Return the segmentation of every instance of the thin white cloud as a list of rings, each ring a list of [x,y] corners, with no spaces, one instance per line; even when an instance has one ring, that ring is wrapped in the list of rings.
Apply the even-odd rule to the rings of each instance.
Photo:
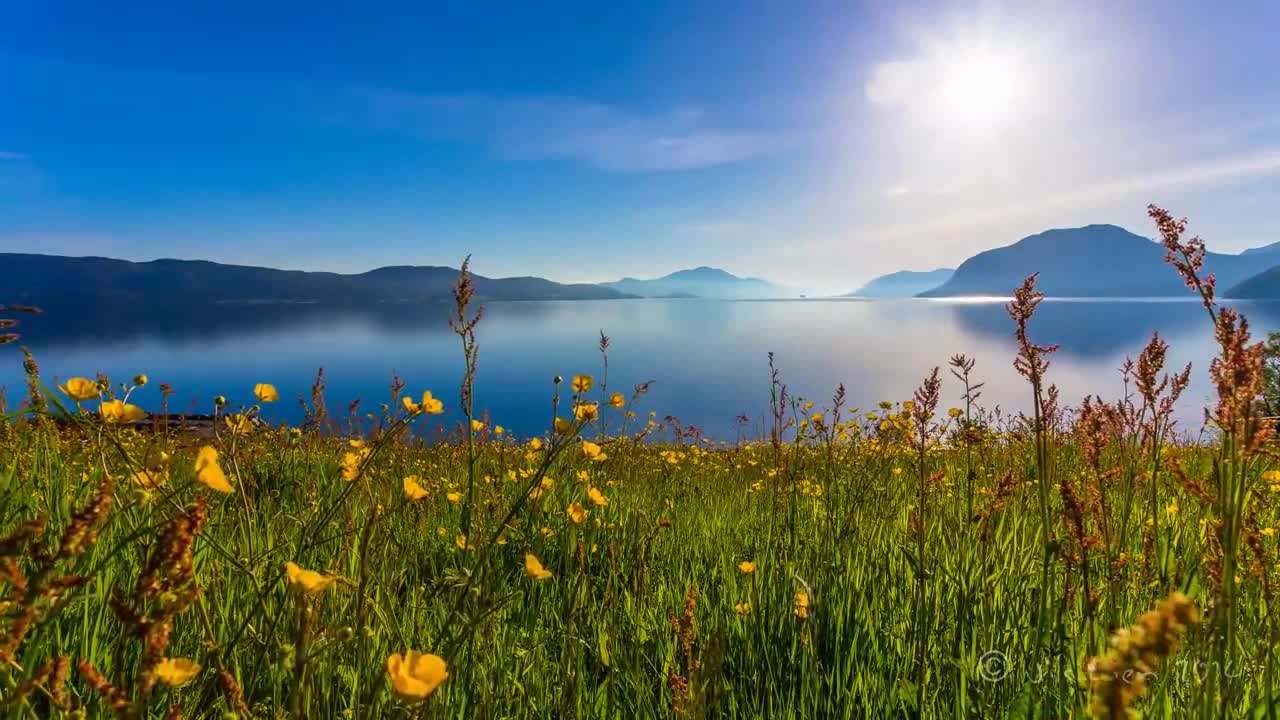
[[[375,90],[361,93],[371,121],[378,125],[405,130],[429,138],[462,138],[484,143],[500,156],[516,159],[557,158],[576,161],[601,170],[632,172],[672,171],[719,166],[740,162],[778,150],[783,141],[774,134],[758,130],[727,127],[714,122],[698,109],[677,108],[658,112],[639,112],[604,104],[563,98],[418,95],[399,91]]]

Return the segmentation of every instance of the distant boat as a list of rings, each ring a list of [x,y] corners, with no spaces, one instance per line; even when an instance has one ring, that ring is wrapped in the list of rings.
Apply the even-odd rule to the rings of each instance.
[[[802,293],[802,294],[799,295],[800,299],[806,299],[807,297],[807,295]]]

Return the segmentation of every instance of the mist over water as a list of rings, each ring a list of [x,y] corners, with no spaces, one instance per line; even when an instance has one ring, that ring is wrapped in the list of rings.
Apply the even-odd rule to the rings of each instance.
[[[823,405],[842,381],[853,407],[868,408],[881,400],[905,400],[930,370],[960,352],[977,359],[976,378],[986,383],[981,403],[1013,411],[1026,410],[1030,389],[1011,367],[1016,345],[1004,302],[900,300],[719,301],[672,300],[488,302],[478,333],[481,344],[476,407],[520,436],[544,432],[551,419],[554,376],[587,373],[605,381],[597,347],[601,330],[611,338],[607,387],[629,395],[634,384],[655,381],[636,413],[673,415],[718,439],[733,440],[738,434],[737,416],[751,417],[748,434],[759,433],[769,402],[768,352],[772,351],[790,392]],[[46,308],[46,314],[22,319],[23,343],[34,351],[46,380],[104,372],[118,382],[144,371],[152,381],[134,397],[149,411],[160,408],[160,383],[172,385],[171,412],[210,412],[214,395],[225,394],[232,405],[252,403],[252,385],[270,381],[280,389],[281,401],[265,409],[268,420],[297,421],[303,415],[296,398],[309,398],[317,369],[324,367],[330,413],[341,414],[357,398],[362,412],[376,412],[388,400],[393,371],[413,394],[429,388],[455,411],[462,364],[459,341],[447,326],[448,305],[346,308],[300,305]],[[1168,370],[1193,363],[1193,380],[1177,412],[1184,431],[1198,432],[1211,391],[1206,372],[1215,348],[1208,316],[1196,301],[1110,300],[1046,300],[1030,324],[1033,341],[1061,345],[1047,374],[1068,405],[1075,406],[1086,393],[1114,399],[1123,391],[1119,369],[1126,355],[1134,357],[1157,329],[1170,345]],[[1238,303],[1259,338],[1280,326],[1280,303]],[[21,354],[7,347],[0,371],[12,407],[23,394]],[[960,387],[945,374],[944,403],[958,404]]]

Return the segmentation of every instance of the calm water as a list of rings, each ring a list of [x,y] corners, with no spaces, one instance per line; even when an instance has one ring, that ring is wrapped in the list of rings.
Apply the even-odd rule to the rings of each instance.
[[[548,424],[553,375],[602,374],[596,346],[601,329],[610,336],[609,387],[628,393],[635,383],[655,381],[640,410],[674,415],[724,440],[736,437],[735,417],[745,414],[759,423],[769,404],[767,353],[773,351],[790,391],[822,403],[842,381],[853,405],[867,407],[882,399],[905,399],[932,367],[961,352],[977,358],[976,375],[987,383],[982,403],[1024,410],[1029,390],[1010,367],[1016,349],[1003,302],[883,301],[773,301],[633,300],[623,301],[489,303],[478,333],[481,344],[477,406],[520,435],[539,432]],[[361,310],[307,307],[151,308],[142,314],[107,308],[58,311],[23,320],[24,342],[35,352],[47,378],[105,372],[119,381],[145,371],[153,382],[136,396],[149,410],[158,406],[160,382],[173,385],[173,411],[209,411],[215,393],[248,404],[254,382],[274,382],[284,398],[268,410],[268,418],[294,421],[302,415],[294,398],[308,396],[317,367],[325,370],[330,408],[334,411],[359,398],[367,411],[386,401],[393,369],[415,393],[428,387],[455,409],[461,364],[458,339],[447,329],[445,305]],[[1193,301],[1046,301],[1032,323],[1036,342],[1061,344],[1049,374],[1072,405],[1088,392],[1112,398],[1120,393],[1119,365],[1127,354],[1135,356],[1155,329],[1171,343],[1170,366],[1194,363],[1194,380],[1180,411],[1187,429],[1198,429],[1201,405],[1211,393],[1205,372],[1213,352],[1211,329],[1203,309]],[[0,377],[12,400],[21,395],[21,357],[11,346],[1,348]],[[1258,333],[1280,328],[1280,304],[1241,303]],[[959,389],[948,381],[946,402],[954,403]]]

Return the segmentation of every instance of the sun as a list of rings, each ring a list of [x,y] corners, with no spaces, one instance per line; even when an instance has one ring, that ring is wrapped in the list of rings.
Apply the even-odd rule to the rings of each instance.
[[[943,126],[965,135],[988,135],[1005,129],[1015,121],[1020,102],[1026,90],[1019,65],[1012,55],[987,49],[954,49],[935,58],[936,82],[934,112],[938,113],[937,121]]]

